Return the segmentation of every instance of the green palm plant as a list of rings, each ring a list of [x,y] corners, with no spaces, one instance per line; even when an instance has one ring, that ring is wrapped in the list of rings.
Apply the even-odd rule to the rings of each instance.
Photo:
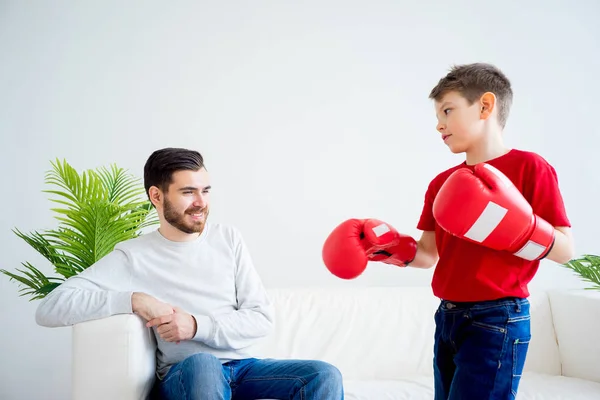
[[[581,257],[571,260],[563,265],[570,269],[580,276],[585,281],[592,283],[592,287],[587,287],[586,289],[600,290],[600,256],[596,255],[586,254]]]
[[[52,209],[59,224],[56,229],[24,233],[16,228],[12,231],[51,263],[57,276],[47,276],[29,262],[22,262],[23,269],[16,269],[17,274],[3,269],[0,271],[22,286],[19,291],[21,296],[31,296],[30,301],[43,298],[65,280],[83,271],[110,252],[117,243],[139,236],[143,228],[159,223],[156,214],[150,202],[143,196],[145,192],[138,179],[115,165],[84,171],[81,175],[65,161],[56,160],[45,176],[45,183],[54,189],[43,191],[55,196],[51,201],[59,205]]]

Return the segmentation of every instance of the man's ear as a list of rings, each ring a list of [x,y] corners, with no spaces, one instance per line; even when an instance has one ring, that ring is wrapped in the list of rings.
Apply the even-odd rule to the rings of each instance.
[[[156,207],[162,204],[163,197],[163,193],[162,192],[159,188],[155,186],[151,186],[149,189],[148,193],[150,201],[151,201],[155,208]]]
[[[486,120],[491,116],[495,108],[496,98],[495,94],[490,92],[486,92],[481,96],[480,101],[480,118]]]

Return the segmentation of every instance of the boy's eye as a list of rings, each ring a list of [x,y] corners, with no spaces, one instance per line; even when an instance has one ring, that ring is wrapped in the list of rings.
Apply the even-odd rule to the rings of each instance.
[[[445,112],[443,113],[447,115],[449,113],[450,109],[448,108],[446,110],[445,108],[443,112]]]

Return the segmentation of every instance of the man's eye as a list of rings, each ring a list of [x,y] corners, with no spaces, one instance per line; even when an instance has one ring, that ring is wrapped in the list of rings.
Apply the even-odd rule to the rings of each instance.
[[[192,191],[185,191],[182,193],[187,194],[192,194]]]
[[[211,192],[208,190],[204,190],[203,192],[204,194],[208,194]]]

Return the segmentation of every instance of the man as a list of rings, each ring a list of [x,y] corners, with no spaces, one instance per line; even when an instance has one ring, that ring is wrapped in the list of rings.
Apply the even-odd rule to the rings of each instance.
[[[137,313],[153,330],[157,340],[157,381],[155,390],[163,399],[249,399],[266,398],[289,399],[344,399],[341,374],[333,365],[320,361],[255,359],[245,350],[257,340],[270,332],[273,324],[273,308],[254,266],[247,248],[238,230],[229,226],[207,223],[210,206],[210,182],[203,158],[198,152],[179,148],[165,148],[154,152],[147,161],[144,170],[144,181],[147,194],[157,211],[160,221],[158,230],[118,244],[113,251],[78,275],[70,278],[48,295],[39,306],[36,316],[37,323],[44,326],[65,326],[122,313]]]

